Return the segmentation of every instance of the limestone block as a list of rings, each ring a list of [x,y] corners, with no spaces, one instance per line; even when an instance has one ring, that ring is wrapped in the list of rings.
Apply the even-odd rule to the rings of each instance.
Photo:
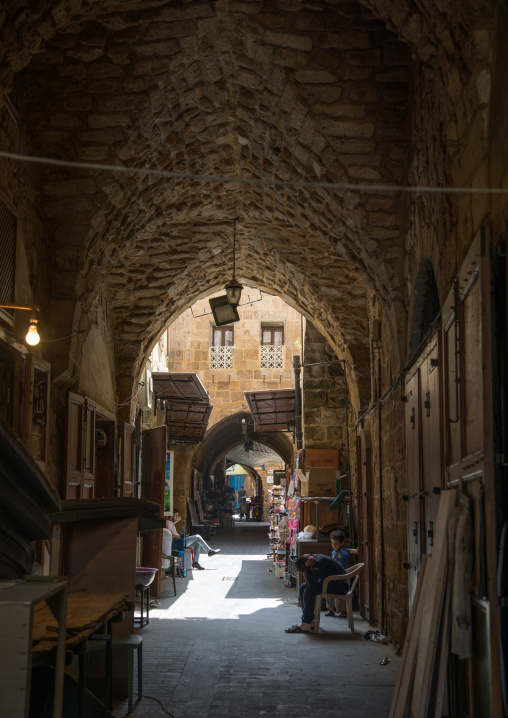
[[[281,28],[285,27],[287,21],[285,16],[281,15],[257,14],[251,19],[251,22],[259,25],[266,28],[272,29],[277,28]]]
[[[324,49],[336,48],[339,49],[369,49],[371,45],[369,33],[365,32],[334,33],[324,31],[319,34],[317,42],[317,46]]]
[[[344,122],[329,120],[327,119],[318,121],[318,126],[324,133],[332,136],[362,138],[368,138],[373,136],[374,132],[374,125],[369,122]]]
[[[381,176],[380,172],[372,168],[364,167],[350,167],[348,171],[349,175],[354,179],[375,180],[380,180]]]
[[[373,75],[373,69],[369,67],[355,66],[345,66],[342,71],[342,79],[347,81],[350,80],[365,80],[369,78]]]
[[[357,65],[363,65],[376,66],[380,64],[380,48],[372,48],[367,50],[363,50],[351,51],[347,53],[347,63],[354,66]]]
[[[277,32],[271,30],[267,30],[264,35],[264,41],[270,45],[275,45],[284,48],[290,48],[303,51],[310,51],[312,48],[312,39],[308,36]]]
[[[300,83],[305,84],[335,84],[338,79],[336,74],[323,70],[298,70],[295,74],[295,80]]]

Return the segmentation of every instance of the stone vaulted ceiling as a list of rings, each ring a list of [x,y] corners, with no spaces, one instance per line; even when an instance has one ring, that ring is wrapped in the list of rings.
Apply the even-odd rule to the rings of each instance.
[[[136,373],[161,329],[198,298],[220,288],[231,276],[232,219],[237,217],[237,277],[247,284],[275,293],[308,316],[350,360],[356,376],[368,374],[366,310],[369,290],[382,302],[401,301],[401,238],[405,221],[397,193],[330,188],[315,183],[399,184],[405,179],[411,56],[409,47],[393,32],[404,21],[427,59],[438,52],[420,11],[395,18],[389,2],[329,2],[129,1],[75,2],[35,3],[16,13],[12,10],[4,34],[9,46],[1,72],[17,71],[27,152],[56,159],[162,170],[186,175],[180,178],[120,173],[102,169],[37,167],[42,188],[41,204],[53,260],[52,298],[75,302],[83,318],[100,298],[105,305],[116,354],[118,376]]]

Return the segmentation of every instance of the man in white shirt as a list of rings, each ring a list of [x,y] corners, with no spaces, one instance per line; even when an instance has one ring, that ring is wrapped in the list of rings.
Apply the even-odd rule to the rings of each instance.
[[[202,549],[207,551],[208,555],[210,557],[220,552],[220,549],[215,550],[210,547],[199,534],[185,537],[185,548],[192,548],[194,552],[194,559],[192,566],[194,569],[203,570],[205,569],[199,563],[200,554]],[[162,529],[163,531],[168,530],[171,535],[171,540],[174,538],[180,538],[180,534],[177,532],[175,524],[179,522],[181,518],[178,511],[175,508],[173,516],[169,516],[166,522],[167,529]],[[163,534],[163,542],[164,540],[164,533]],[[162,553],[165,553],[164,548]]]
[[[168,520],[166,523],[166,528],[163,529],[162,550],[162,554],[166,556],[171,556],[172,548],[172,542],[173,536],[171,531],[168,527]],[[162,568],[168,568],[170,564],[169,559],[163,558],[162,563]]]

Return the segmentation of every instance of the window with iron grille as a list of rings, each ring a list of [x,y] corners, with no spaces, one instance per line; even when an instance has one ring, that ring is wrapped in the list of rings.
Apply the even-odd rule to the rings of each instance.
[[[16,217],[0,199],[0,303],[14,303],[15,262],[16,252]],[[1,316],[12,323],[14,314],[13,310],[5,309],[0,309]]]
[[[233,368],[234,329],[232,325],[220,327],[212,327],[212,344],[210,348],[210,368],[215,369],[229,369]]]
[[[284,326],[281,324],[262,324],[261,329],[261,368],[283,368],[284,344]]]

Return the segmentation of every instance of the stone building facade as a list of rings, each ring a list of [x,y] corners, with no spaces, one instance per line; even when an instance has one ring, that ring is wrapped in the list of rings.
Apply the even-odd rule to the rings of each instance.
[[[189,371],[196,372],[209,394],[213,409],[210,419],[212,425],[222,417],[248,409],[244,391],[291,389],[294,385],[293,355],[300,353],[302,329],[300,314],[277,297],[246,288],[243,293],[245,303],[248,297],[252,297],[253,304],[246,303],[239,308],[240,322],[231,325],[226,340],[222,328],[214,341],[214,324],[208,302],[199,301],[190,309],[182,313],[168,329],[168,348],[167,367],[169,371]],[[277,337],[270,339],[267,334],[277,332]],[[266,343],[262,345],[263,329]],[[269,341],[283,342],[276,344]]]
[[[502,716],[499,611],[496,586],[500,531],[507,516],[506,469],[498,429],[505,421],[507,152],[506,6],[493,0],[341,0],[340,2],[3,2],[0,15],[0,196],[5,227],[15,228],[2,238],[2,301],[40,307],[41,345],[28,351],[20,338],[26,333],[27,315],[19,310],[0,318],[1,358],[17,388],[2,387],[6,414],[14,431],[29,441],[19,418],[31,410],[22,402],[20,378],[32,357],[51,366],[44,471],[59,491],[65,484],[65,427],[68,390],[100,406],[104,420],[123,425],[134,421],[140,372],[162,332],[203,296],[219,291],[231,277],[231,219],[239,218],[236,274],[242,283],[274,294],[309,319],[336,357],[344,361],[351,411],[350,464],[369,490],[358,492],[359,522],[369,526],[370,619],[402,647],[416,563],[411,556],[414,515],[423,505],[431,511],[432,488],[466,490],[475,507],[475,525],[485,527],[485,584],[474,573],[475,619],[488,637],[481,652],[476,646],[469,678],[470,714]],[[221,421],[213,425],[200,448],[182,455],[182,472],[189,473],[193,461],[203,469],[239,437],[223,434]],[[415,474],[425,478],[432,458],[439,485],[430,488],[422,503],[403,498],[427,493],[413,485]],[[308,407],[309,435],[319,440],[323,406]],[[435,436],[425,422],[438,405]],[[291,455],[292,446],[276,444],[281,456]],[[442,323],[424,309],[439,306]]]

